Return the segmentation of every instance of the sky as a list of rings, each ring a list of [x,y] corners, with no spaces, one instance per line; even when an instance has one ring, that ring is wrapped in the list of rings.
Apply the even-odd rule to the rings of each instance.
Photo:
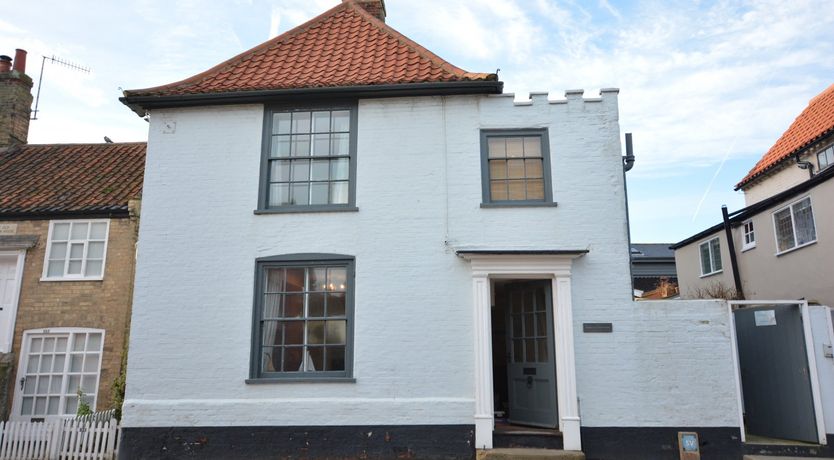
[[[505,90],[524,100],[531,91],[549,91],[554,98],[562,98],[564,90],[581,88],[591,97],[601,88],[618,87],[621,133],[632,132],[637,160],[627,179],[633,242],[676,242],[720,221],[722,203],[732,210],[743,207],[743,194],[732,189],[815,95],[834,82],[834,4],[830,0],[762,1],[558,0],[386,0],[387,24],[456,65],[473,72],[498,72]],[[27,72],[37,83],[44,57],[54,56],[89,69],[89,73],[49,61],[44,66],[38,118],[30,124],[30,143],[101,142],[106,135],[115,141],[146,141],[148,124],[118,101],[122,89],[138,89],[172,82],[194,75],[299,24],[338,4],[341,0],[165,0],[101,1],[29,0],[4,8],[0,21],[0,54],[14,55],[16,47],[29,51]]]

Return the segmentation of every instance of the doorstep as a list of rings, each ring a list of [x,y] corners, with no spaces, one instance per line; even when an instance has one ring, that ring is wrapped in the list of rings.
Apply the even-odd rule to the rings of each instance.
[[[569,451],[550,449],[512,448],[497,448],[499,449],[481,450],[477,450],[477,460],[585,460],[584,453],[577,451]]]

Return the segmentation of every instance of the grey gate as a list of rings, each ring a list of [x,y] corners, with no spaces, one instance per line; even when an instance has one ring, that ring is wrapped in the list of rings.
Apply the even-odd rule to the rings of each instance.
[[[556,427],[558,423],[554,358],[553,325],[553,316],[550,285],[550,281],[528,281],[508,284],[505,288],[506,296],[509,305],[505,306],[507,317],[508,332],[507,336],[509,360],[507,370],[508,377],[509,421],[514,423],[552,428]]]
[[[749,434],[784,439],[797,440],[815,443],[819,442],[815,414],[810,369],[806,347],[800,304],[774,304],[770,305],[758,305],[737,309],[734,313],[746,427]]]

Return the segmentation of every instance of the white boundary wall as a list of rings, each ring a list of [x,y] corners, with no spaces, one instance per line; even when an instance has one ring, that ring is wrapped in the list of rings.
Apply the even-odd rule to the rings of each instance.
[[[577,331],[577,382],[583,426],[650,427],[656,426],[728,427],[739,426],[729,313],[726,302],[717,300],[669,300],[623,303],[619,312],[611,312],[606,315],[587,316],[581,320],[593,322],[613,321],[613,333],[581,333],[581,323]]]

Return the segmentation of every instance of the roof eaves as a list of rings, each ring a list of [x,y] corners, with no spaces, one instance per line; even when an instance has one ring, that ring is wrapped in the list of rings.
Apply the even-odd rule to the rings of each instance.
[[[40,220],[62,218],[116,218],[129,216],[129,210],[127,205],[122,206],[118,206],[96,207],[83,209],[65,210],[53,210],[41,208],[26,210],[0,211],[0,219],[9,220]]]
[[[146,109],[231,104],[256,103],[271,103],[301,99],[328,98],[371,98],[405,96],[449,95],[472,94],[500,94],[503,90],[503,82],[495,80],[463,80],[457,81],[426,83],[409,83],[395,84],[301,88],[269,90],[242,91],[219,93],[205,93],[163,96],[133,96],[123,97],[119,100],[140,116],[144,116]]]
[[[833,133],[834,133],[834,125],[817,136],[809,140],[772,163],[763,168],[759,171],[754,172],[757,168],[758,164],[754,167],[748,175],[734,187],[734,192],[744,188],[778,166],[782,165],[796,155],[802,155],[804,151],[821,139]]]
[[[794,196],[802,193],[834,177],[834,167],[830,167],[825,169],[810,179],[775,195],[729,214],[729,219],[732,226],[738,226],[744,221],[762,211],[772,207]],[[722,222],[692,236],[670,246],[670,249],[674,250],[687,245],[695,241],[705,237],[723,228],[723,222]]]

